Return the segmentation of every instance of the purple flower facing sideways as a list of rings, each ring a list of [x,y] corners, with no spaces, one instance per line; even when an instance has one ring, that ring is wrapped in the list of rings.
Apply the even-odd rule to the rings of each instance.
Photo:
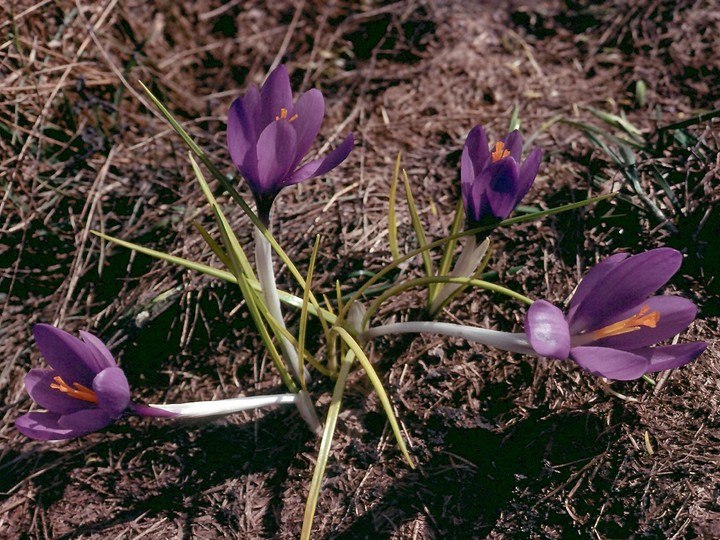
[[[529,190],[537,174],[543,154],[539,148],[532,151],[523,162],[521,161],[522,147],[522,137],[516,129],[496,143],[493,152],[489,149],[487,136],[482,126],[478,125],[471,130],[466,140],[461,159],[461,192],[466,214],[467,227],[472,228],[497,222],[506,219]]]
[[[66,439],[77,437],[102,429],[117,420],[127,411],[150,416],[175,416],[175,413],[135,405],[131,402],[129,385],[124,373],[117,365],[111,353],[98,338],[86,332],[80,332],[82,340],[50,325],[38,323],[33,330],[37,346],[51,368],[32,369],[25,377],[25,386],[32,399],[48,412],[30,412],[17,419],[16,426],[19,431],[29,437],[43,440]]]
[[[689,300],[675,296],[651,296],[673,276],[681,265],[682,255],[674,249],[660,248],[632,256],[620,253],[607,258],[590,270],[578,286],[569,306],[567,317],[559,308],[541,299],[530,306],[525,321],[525,331],[529,342],[536,353],[550,358],[563,359],[571,358],[584,369],[596,375],[619,380],[635,379],[646,373],[675,368],[690,362],[701,354],[708,345],[702,341],[672,345],[652,346],[685,330],[695,318],[696,306]]]
[[[228,113],[227,142],[232,161],[248,183],[255,197],[261,219],[267,221],[271,204],[278,192],[283,188],[326,173],[343,162],[353,148],[354,141],[352,133],[333,151],[324,157],[299,165],[315,140],[324,116],[324,101],[320,90],[312,89],[302,94],[294,104],[288,73],[284,65],[279,65],[268,77],[261,89],[251,86],[245,95],[236,99],[232,104]]]

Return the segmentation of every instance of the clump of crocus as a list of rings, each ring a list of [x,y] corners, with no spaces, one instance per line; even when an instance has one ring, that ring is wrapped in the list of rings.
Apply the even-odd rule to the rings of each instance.
[[[708,345],[702,341],[672,345],[652,346],[686,329],[696,317],[696,307],[690,300],[675,296],[651,296],[673,276],[681,265],[682,255],[674,249],[660,248],[632,256],[622,253],[609,257],[590,270],[578,287],[570,303],[567,317],[560,309],[544,300],[535,301],[530,307],[525,320],[525,329],[529,343],[537,354],[556,359],[572,359],[584,369],[596,375],[619,380],[635,379],[647,373],[680,367],[698,357]]]
[[[259,90],[254,86],[250,87],[245,95],[236,99],[232,104],[228,113],[227,142],[232,161],[246,180],[256,199],[259,216],[266,224],[272,202],[282,188],[326,173],[341,163],[353,148],[354,141],[352,133],[333,151],[324,157],[300,165],[315,140],[324,116],[324,101],[320,90],[312,89],[304,93],[294,103],[288,73],[284,65],[280,65],[272,72]]]
[[[32,399],[48,411],[27,413],[16,420],[16,427],[23,434],[34,439],[47,440],[69,439],[82,436],[101,429],[113,423],[127,413],[155,417],[194,417],[215,416],[235,413],[243,410],[277,404],[294,403],[298,397],[293,394],[234,398],[223,400],[177,404],[139,405],[131,402],[129,385],[124,372],[119,368],[107,347],[95,335],[80,331],[81,340],[51,325],[38,323],[33,330],[38,349],[52,368],[34,368],[25,376],[25,386]]]
[[[478,125],[471,130],[466,140],[461,159],[461,191],[466,214],[467,229],[498,222],[508,217],[529,190],[537,174],[543,153],[539,148],[534,150],[522,161],[522,138],[518,130],[514,130],[496,143],[493,150],[489,149],[487,136],[482,126]]]

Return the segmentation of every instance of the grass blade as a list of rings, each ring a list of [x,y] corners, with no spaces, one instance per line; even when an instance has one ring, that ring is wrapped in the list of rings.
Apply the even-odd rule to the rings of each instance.
[[[315,467],[304,512],[301,534],[301,540],[309,540],[320,491],[330,452],[338,417],[341,409],[342,400],[348,376],[354,360],[354,354],[349,350],[342,362],[329,407]]]
[[[221,279],[230,283],[237,284],[237,280],[231,272],[156,250],[131,242],[114,237],[92,229],[91,233],[105,240],[121,246],[179,266]],[[303,300],[299,297],[282,290],[278,290],[281,301],[287,305],[298,309],[302,308]],[[312,304],[308,308],[309,313],[315,316],[319,316],[329,324],[335,324],[337,317],[330,309],[321,309],[319,313]],[[260,291],[260,285],[258,281],[253,279],[248,279],[248,283],[255,291]]]
[[[444,276],[449,275],[454,253],[457,243],[457,237],[446,242],[441,259],[437,276]],[[465,214],[462,199],[457,203],[454,217],[449,236],[452,237],[460,232],[464,222]],[[428,305],[431,306],[440,288],[435,288],[433,295],[428,297]]]
[[[219,244],[213,239],[205,228],[197,221],[193,220],[192,224],[201,235],[206,243],[225,266],[228,267],[231,265],[230,260],[227,254]]]
[[[320,235],[317,235],[311,256],[308,268],[308,273],[306,279],[306,286],[303,297],[303,305],[301,309],[298,338],[298,351],[304,351],[307,326],[309,300],[309,296],[315,263],[320,241]],[[299,357],[300,362],[299,367],[300,382],[302,387],[305,388],[305,383],[303,359],[302,353]]]
[[[430,250],[426,249],[428,245],[427,240],[413,196],[408,176],[404,168],[402,171],[407,201],[410,213],[412,225],[417,238],[419,247],[422,248],[421,254],[425,268],[426,275],[431,276],[435,274],[432,262]],[[434,290],[434,285],[429,285],[428,296],[432,297]]]
[[[398,153],[396,160],[393,176],[391,182],[389,197],[388,220],[388,233],[390,250],[393,260],[400,258],[397,230],[396,210],[397,188],[400,170],[401,154]]]
[[[391,404],[380,379],[374,369],[371,363],[360,346],[350,334],[343,328],[337,327],[333,327],[333,331],[337,332],[346,344],[354,354],[365,371],[370,381],[378,395],[399,447],[405,459],[411,468],[415,468],[414,463],[408,452]]]

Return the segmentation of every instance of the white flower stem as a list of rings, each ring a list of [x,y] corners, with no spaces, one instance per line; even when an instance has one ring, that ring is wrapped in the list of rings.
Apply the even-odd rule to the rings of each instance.
[[[512,352],[532,355],[536,354],[530,345],[524,333],[512,333],[441,322],[425,321],[411,321],[378,326],[369,329],[362,333],[362,339],[371,339],[383,335],[410,333],[433,333],[453,337],[459,337],[474,342]]]
[[[234,414],[243,411],[274,405],[289,404],[298,402],[298,394],[280,394],[278,395],[256,396],[233,398],[220,400],[192,402],[175,404],[150,404],[146,407],[172,413],[178,417],[196,418]]]
[[[285,329],[285,326],[276,285],[272,256],[272,248],[268,240],[259,229],[255,228],[255,243],[256,269],[260,283],[265,304],[272,317]],[[321,424],[313,405],[312,401],[304,388],[298,395],[296,405],[300,414],[313,432],[317,434],[321,432]],[[289,368],[296,380],[301,381],[298,353],[293,345],[288,339],[282,336],[278,336],[280,346]],[[305,367],[303,372],[305,384],[310,381],[310,373]]]
[[[260,230],[255,228],[255,244],[256,268],[266,306],[272,316],[281,326],[285,328],[279,297],[277,291],[272,256],[272,248],[269,242]],[[279,339],[280,345],[289,368],[299,382],[299,361],[297,351],[290,341],[281,335]],[[305,380],[309,381],[309,373],[305,371]]]

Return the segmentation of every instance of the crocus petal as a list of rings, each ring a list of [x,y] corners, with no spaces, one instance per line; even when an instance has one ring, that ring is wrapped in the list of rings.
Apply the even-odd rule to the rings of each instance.
[[[575,334],[588,329],[595,321],[606,320],[634,306],[664,285],[679,268],[682,261],[682,255],[676,250],[669,248],[659,248],[635,255],[615,265],[595,286],[592,291],[577,308],[570,320],[570,333]]]
[[[259,100],[259,91],[252,86],[245,97],[241,97],[234,100],[228,112],[227,129],[226,135],[229,153],[234,164],[239,168],[245,163],[248,152],[255,152],[255,145],[258,135],[256,121],[254,117],[256,113],[252,108],[256,106],[255,102]]]
[[[93,353],[98,367],[98,372],[110,367],[116,367],[117,365],[111,352],[107,348],[103,342],[94,335],[84,331],[80,331],[79,334],[89,350]]]
[[[516,205],[519,204],[522,199],[530,189],[538,173],[542,157],[542,151],[540,148],[536,148],[531,152],[520,166],[517,190]]]
[[[39,369],[32,369],[25,377],[25,386],[31,398],[40,406],[52,412],[60,414],[68,414],[81,410],[96,407],[93,403],[73,398],[55,388],[51,388],[51,384],[56,384],[54,378],[58,376],[57,372],[53,370]]]
[[[312,89],[300,96],[296,104],[294,112],[298,117],[291,121],[291,125],[295,128],[297,136],[296,151],[295,159],[291,168],[295,168],[308,152],[318,134],[321,125],[324,117],[324,100],[321,92],[316,89]]]
[[[33,329],[36,343],[43,357],[58,373],[66,381],[74,381],[89,387],[96,373],[96,360],[94,356],[87,348],[84,343],[77,338],[53,326],[45,324],[36,324]]]
[[[259,185],[254,186],[255,193],[266,194],[277,193],[283,186],[282,182],[288,175],[294,159],[296,144],[296,132],[287,122],[274,122],[267,126],[260,136],[257,144]]]
[[[257,138],[261,129],[258,118],[259,114],[258,108],[260,97],[259,91],[255,87],[251,87],[245,97],[236,99],[233,103],[228,113],[227,135],[227,142],[232,161],[253,190],[260,183],[258,171],[257,148]]]
[[[515,163],[520,163],[521,159],[522,149],[523,144],[522,141],[522,137],[519,130],[514,130],[506,135],[502,140],[505,149],[509,152],[511,157],[517,162]]]
[[[568,313],[568,320],[572,320],[575,312],[588,296],[592,295],[598,285],[610,271],[614,269],[618,264],[630,256],[626,253],[618,253],[604,259],[589,270],[576,288],[575,292],[570,302]]]
[[[493,222],[497,221],[492,214],[492,210],[489,204],[486,192],[486,186],[478,182],[470,186],[470,194],[464,201],[467,225],[470,229],[481,224],[487,224],[487,221]]]
[[[659,320],[655,328],[642,327],[638,330],[602,339],[593,343],[593,345],[625,349],[637,349],[655,344],[665,340],[685,330],[695,318],[697,311],[695,304],[687,299],[675,296],[656,296],[647,299],[631,309],[597,325],[598,328],[603,328],[615,322],[625,320],[639,312],[641,308],[646,306],[649,313],[657,311],[659,315]]]
[[[463,150],[461,160],[461,185],[472,185],[477,175],[486,165],[490,159],[487,136],[482,126],[478,125],[473,128],[469,133],[466,139]]]
[[[647,372],[650,365],[650,360],[644,356],[627,351],[604,347],[583,346],[571,348],[570,357],[585,370],[595,375],[617,380],[630,380],[638,378]]]
[[[478,177],[476,181],[471,187],[471,195],[470,199],[471,203],[472,213],[466,216],[471,226],[476,226],[482,224],[486,224],[489,222],[496,222],[497,219],[493,212],[488,200],[487,190],[488,186],[487,178],[482,178]]]
[[[261,105],[260,117],[261,127],[267,126],[274,122],[276,117],[280,115],[282,108],[286,109],[289,117],[294,114],[292,96],[292,90],[290,84],[289,76],[285,66],[281,64],[273,70],[267,78],[260,91]]]
[[[93,389],[96,393],[98,400],[98,406],[109,414],[113,419],[118,419],[128,407],[130,403],[130,391],[128,382],[123,371],[118,367],[112,367],[104,370],[96,376],[93,382]]]
[[[59,414],[44,412],[31,412],[22,416],[16,420],[15,425],[19,432],[28,437],[38,440],[59,440],[72,438],[78,436],[74,430],[62,427],[57,423],[60,418]]]
[[[519,172],[517,164],[514,160],[508,159],[502,159],[490,165],[481,172],[476,181],[482,185],[486,185],[485,193],[494,218],[500,220],[505,219],[512,211],[516,205]],[[480,216],[481,221],[484,216]]]
[[[561,310],[549,302],[542,300],[537,300],[529,307],[525,322],[525,331],[530,344],[537,354],[550,358],[567,359],[570,352],[570,336],[566,320]]]
[[[345,160],[354,147],[354,137],[351,133],[338,147],[324,157],[310,162],[296,170],[283,185],[292,185],[314,177],[321,176],[336,167]]]
[[[478,215],[479,201],[474,196],[474,187],[472,183],[461,183],[461,196],[466,216],[466,218],[471,222],[477,221],[473,218]]]
[[[66,415],[62,415],[57,422],[60,428],[71,430],[75,432],[75,436],[81,436],[101,429],[112,423],[114,419],[110,417],[106,411],[96,408],[79,411]]]
[[[253,130],[246,132],[250,134],[249,140],[254,141],[265,126],[261,122],[261,107],[262,109],[260,90],[254,85],[250,85],[242,99],[243,118],[246,120],[248,128]]]
[[[643,355],[651,362],[647,372],[655,372],[680,367],[688,363],[698,357],[707,347],[707,343],[703,342],[692,342],[680,344],[654,347],[650,347],[637,351],[632,352]]]

